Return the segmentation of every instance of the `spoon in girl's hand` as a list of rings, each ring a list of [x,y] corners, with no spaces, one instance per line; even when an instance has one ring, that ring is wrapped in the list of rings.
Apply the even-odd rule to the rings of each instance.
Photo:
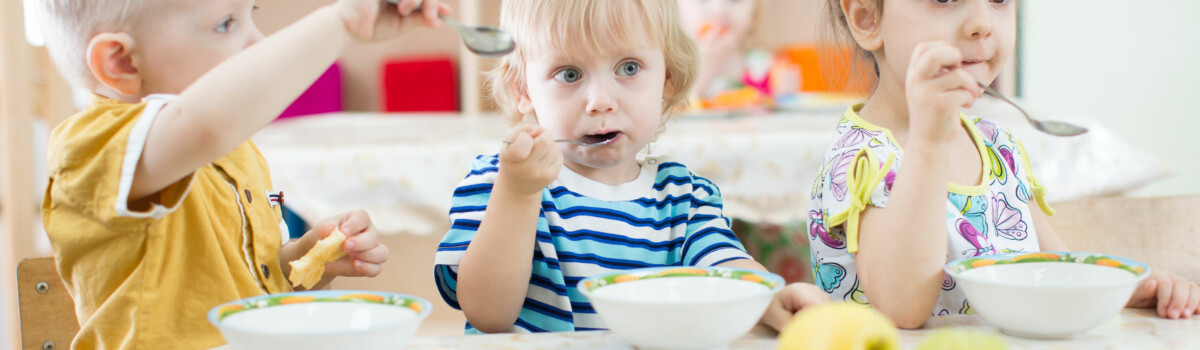
[[[584,135],[580,140],[572,139],[560,139],[554,141],[556,142],[564,142],[586,147],[594,147],[606,145],[616,140],[619,134],[615,132],[610,133],[593,135]],[[511,144],[514,140],[504,140],[503,144]]]
[[[1056,121],[1040,120],[1032,118],[1026,111],[1017,104],[1000,93],[982,82],[978,82],[978,85],[983,88],[985,93],[1004,101],[1016,108],[1035,129],[1051,135],[1062,136],[1075,136],[1083,134],[1087,132],[1087,128],[1068,123]]]
[[[497,57],[505,55],[511,52],[515,49],[515,44],[511,35],[495,27],[487,26],[468,27],[461,24],[452,18],[445,16],[440,16],[442,20],[454,27],[462,38],[467,48],[474,53],[487,57]],[[388,3],[395,5],[400,0],[387,0]],[[422,10],[420,5],[412,11],[416,12]]]

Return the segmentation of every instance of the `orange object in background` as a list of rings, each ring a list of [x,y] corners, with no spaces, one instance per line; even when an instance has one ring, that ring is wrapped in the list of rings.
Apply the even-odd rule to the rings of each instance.
[[[842,48],[831,45],[795,45],[781,48],[778,52],[778,58],[789,62],[800,67],[800,92],[821,92],[846,93],[866,95],[873,86],[876,78],[874,68],[867,62],[856,60],[854,50],[847,48]]]
[[[765,106],[770,102],[769,97],[760,92],[758,89],[751,87],[744,87],[737,89],[723,92],[710,99],[702,101],[702,107],[706,109],[732,109],[741,107],[756,106]]]

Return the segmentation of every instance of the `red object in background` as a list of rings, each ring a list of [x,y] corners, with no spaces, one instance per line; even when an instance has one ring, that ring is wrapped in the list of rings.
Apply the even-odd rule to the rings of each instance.
[[[293,117],[343,111],[342,85],[340,64],[335,62],[300,96],[279,116],[277,120]]]
[[[392,59],[384,62],[382,82],[382,102],[384,112],[451,112],[459,110],[457,81],[453,61],[445,58],[434,58],[432,59]]]

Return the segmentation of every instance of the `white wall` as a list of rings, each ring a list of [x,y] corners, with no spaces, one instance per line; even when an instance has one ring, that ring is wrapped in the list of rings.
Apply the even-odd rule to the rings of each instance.
[[[1188,141],[1200,140],[1200,87],[1200,23],[1200,1],[1189,0],[1133,1],[1037,0],[1022,2],[1023,36],[1021,70],[1023,97],[1030,108],[1046,115],[1077,115],[1095,118],[1136,147],[1146,150],[1172,169],[1173,175],[1134,192],[1134,195],[1200,194],[1200,181],[1196,181],[1195,174],[1200,173],[1200,149]]]

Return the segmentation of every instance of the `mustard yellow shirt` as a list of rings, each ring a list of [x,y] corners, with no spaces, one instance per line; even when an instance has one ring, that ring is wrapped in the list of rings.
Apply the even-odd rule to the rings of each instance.
[[[149,198],[129,202],[128,195],[134,171],[154,117],[175,96],[153,95],[137,105],[93,96],[89,107],[54,129],[49,142],[49,182],[42,210],[44,224],[53,247],[58,269],[74,301],[81,329],[71,347],[77,349],[207,349],[225,344],[217,329],[206,320],[207,310],[223,302],[259,295],[293,291],[280,269],[279,250],[286,234],[279,207],[267,197],[272,188],[267,163],[253,143],[248,141],[230,153]]]

